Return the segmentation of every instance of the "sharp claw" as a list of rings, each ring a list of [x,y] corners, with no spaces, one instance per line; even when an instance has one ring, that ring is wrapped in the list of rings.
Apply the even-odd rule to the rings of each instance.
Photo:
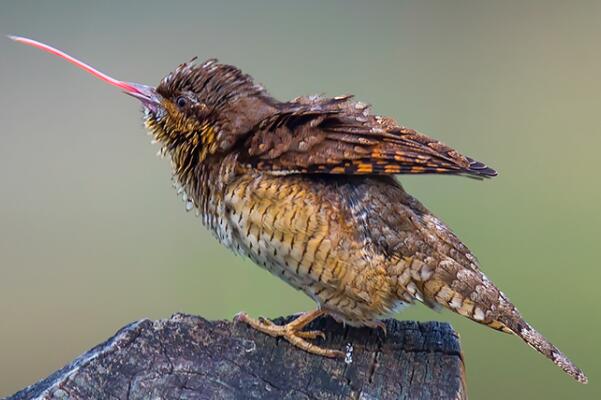
[[[387,328],[385,323],[381,321],[379,321],[376,323],[376,327],[382,330],[383,333],[386,338],[387,335]]]
[[[346,356],[347,355],[343,352],[336,350],[332,350],[332,358],[340,358],[344,359]]]

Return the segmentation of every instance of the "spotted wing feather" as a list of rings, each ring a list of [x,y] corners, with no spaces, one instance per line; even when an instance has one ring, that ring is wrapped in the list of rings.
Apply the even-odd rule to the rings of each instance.
[[[332,98],[314,97],[302,97],[288,103],[282,103],[279,111],[261,121],[254,129],[244,146],[240,160],[255,168],[279,174],[294,173],[350,174],[354,175],[367,174],[383,175],[400,174],[420,174],[427,173],[467,175],[480,178],[496,176],[496,172],[482,163],[462,155],[453,149],[414,130],[397,125],[392,119],[371,114],[366,104],[350,101],[350,96]]]

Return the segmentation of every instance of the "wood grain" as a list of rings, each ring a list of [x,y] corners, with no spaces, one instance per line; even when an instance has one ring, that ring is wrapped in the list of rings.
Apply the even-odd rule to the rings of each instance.
[[[228,321],[208,321],[200,317],[177,314],[166,320],[154,321],[145,319],[126,326],[113,337],[77,358],[70,364],[43,380],[13,395],[5,400],[46,399],[303,399],[466,399],[466,392],[463,361],[457,335],[447,323],[386,320],[387,336],[380,330],[344,327],[329,318],[317,319],[309,328],[327,331],[327,339],[322,345],[340,349],[352,348],[347,361],[327,359],[309,354],[280,341],[252,330],[241,324]],[[281,324],[292,317],[275,320]]]

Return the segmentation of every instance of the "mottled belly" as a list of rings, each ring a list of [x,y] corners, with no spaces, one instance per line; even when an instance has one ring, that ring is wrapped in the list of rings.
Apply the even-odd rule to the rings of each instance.
[[[226,231],[228,240],[222,242],[235,251],[250,258],[256,263],[284,280],[294,287],[306,293],[337,318],[356,325],[369,324],[376,319],[387,314],[401,303],[386,272],[386,260],[370,251],[369,243],[364,243],[354,230],[352,214],[345,209],[327,184],[318,184],[307,179],[288,177],[284,179],[268,176],[247,176],[239,179],[228,187],[224,194],[223,207],[224,216],[219,229]]]

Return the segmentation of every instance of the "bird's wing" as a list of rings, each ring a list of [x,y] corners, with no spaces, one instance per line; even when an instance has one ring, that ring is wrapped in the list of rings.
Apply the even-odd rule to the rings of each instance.
[[[279,111],[257,124],[246,141],[241,151],[239,161],[254,168],[276,174],[307,173],[342,174],[358,175],[363,174],[385,175],[400,174],[421,174],[426,173],[466,175],[479,178],[496,176],[497,172],[482,163],[462,155],[444,144],[408,128],[397,125],[392,119],[371,114],[367,105],[351,101],[349,96],[332,98],[314,97],[300,98],[283,105]]]

